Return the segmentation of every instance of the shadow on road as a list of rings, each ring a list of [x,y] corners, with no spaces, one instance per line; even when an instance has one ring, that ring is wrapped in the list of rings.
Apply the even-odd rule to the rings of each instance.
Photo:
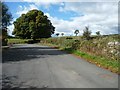
[[[31,90],[40,89],[36,87],[31,85],[25,85],[23,84],[27,82],[19,82],[18,84],[17,80],[18,82],[18,77],[16,76],[10,76],[2,75],[2,90],[22,90],[24,89],[20,87],[22,86],[28,90]],[[44,86],[43,86],[40,88],[48,88]],[[17,81],[15,82],[12,81]]]
[[[66,54],[66,53],[50,47],[46,47],[40,46],[42,47],[22,47],[10,48],[6,50],[3,50],[2,53],[2,63],[12,62],[21,61],[29,60],[37,58],[45,58],[49,56],[49,55],[53,55],[53,56]]]

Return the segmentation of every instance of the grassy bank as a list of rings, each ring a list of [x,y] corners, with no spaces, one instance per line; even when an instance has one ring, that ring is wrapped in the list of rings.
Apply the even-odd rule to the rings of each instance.
[[[80,58],[82,58],[86,60],[91,63],[95,64],[100,67],[107,69],[115,73],[119,73],[118,72],[119,67],[118,69],[119,65],[118,61],[109,60],[106,58],[98,56],[91,55],[77,50],[73,50],[69,48],[64,48],[66,49],[62,49],[72,54],[74,54],[78,56],[80,56]]]
[[[66,52],[74,55],[87,61],[98,66],[99,67],[103,68],[115,73],[120,74],[119,70],[120,62],[119,64],[117,60],[114,60],[114,61],[104,57],[92,55],[88,54],[89,53],[82,52],[78,50],[74,50],[70,48],[64,48],[57,45],[51,44],[50,43],[46,44],[48,43],[44,44],[46,43],[42,44],[43,45],[45,45],[53,47],[59,49],[63,51],[67,51]]]
[[[99,56],[104,57],[108,59],[116,60],[120,59],[118,58],[120,51],[119,53],[119,49],[120,43],[119,42],[118,35],[115,35],[111,36],[106,36],[96,37],[92,37],[92,39],[90,40],[85,40],[84,38],[80,37],[62,37],[54,38],[44,39],[40,41],[43,43],[48,43],[59,46],[59,47],[68,48],[72,48],[74,50],[78,50],[82,52],[89,53],[89,54]]]
[[[110,35],[108,36],[94,37],[93,36],[91,40],[85,40],[84,38],[80,37],[63,37],[53,38],[45,39],[41,40],[41,43],[45,45],[48,45],[53,47],[57,47],[62,50],[64,50],[72,54],[79,56],[81,58],[83,58],[91,63],[93,63],[100,67],[104,68],[116,73],[119,73],[119,67],[120,63],[118,62],[119,60],[119,38],[118,40],[119,35]]]

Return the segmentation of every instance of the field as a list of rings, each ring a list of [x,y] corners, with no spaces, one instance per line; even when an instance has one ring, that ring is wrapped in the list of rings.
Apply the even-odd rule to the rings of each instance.
[[[19,39],[13,38],[15,39],[10,38],[12,39],[8,39],[8,44],[23,44],[27,42],[29,40],[27,39]]]

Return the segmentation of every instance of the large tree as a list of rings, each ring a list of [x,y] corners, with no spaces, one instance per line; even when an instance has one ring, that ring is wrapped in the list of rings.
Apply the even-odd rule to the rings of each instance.
[[[47,38],[51,37],[52,34],[54,34],[55,28],[52,24],[51,22],[45,14],[44,16],[44,13],[42,11],[34,9],[35,10],[31,10],[25,14],[23,14],[17,19],[16,20],[14,23],[15,29],[14,27],[13,35],[18,36],[21,38],[25,39],[26,38],[30,39],[34,39],[34,40],[38,38]]]
[[[2,45],[7,45],[7,26],[11,25],[10,21],[12,20],[12,16],[10,12],[9,13],[9,8],[8,7],[5,3],[1,2],[0,3],[0,8],[2,8],[1,11],[2,9],[1,13],[2,12],[1,16],[3,17],[0,18],[2,22],[1,25],[0,29],[2,32]]]

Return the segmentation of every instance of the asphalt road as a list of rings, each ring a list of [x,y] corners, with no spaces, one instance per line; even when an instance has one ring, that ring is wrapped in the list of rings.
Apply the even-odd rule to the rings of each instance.
[[[74,56],[50,47],[37,45],[33,44],[27,44],[23,45],[18,44],[20,45],[15,45],[12,47],[6,50],[3,50],[2,55],[2,61],[3,59],[2,68],[2,83],[1,83],[3,88],[28,88],[117,88],[118,86],[118,75],[104,69],[100,68],[95,65],[89,63],[84,60],[81,59]]]

